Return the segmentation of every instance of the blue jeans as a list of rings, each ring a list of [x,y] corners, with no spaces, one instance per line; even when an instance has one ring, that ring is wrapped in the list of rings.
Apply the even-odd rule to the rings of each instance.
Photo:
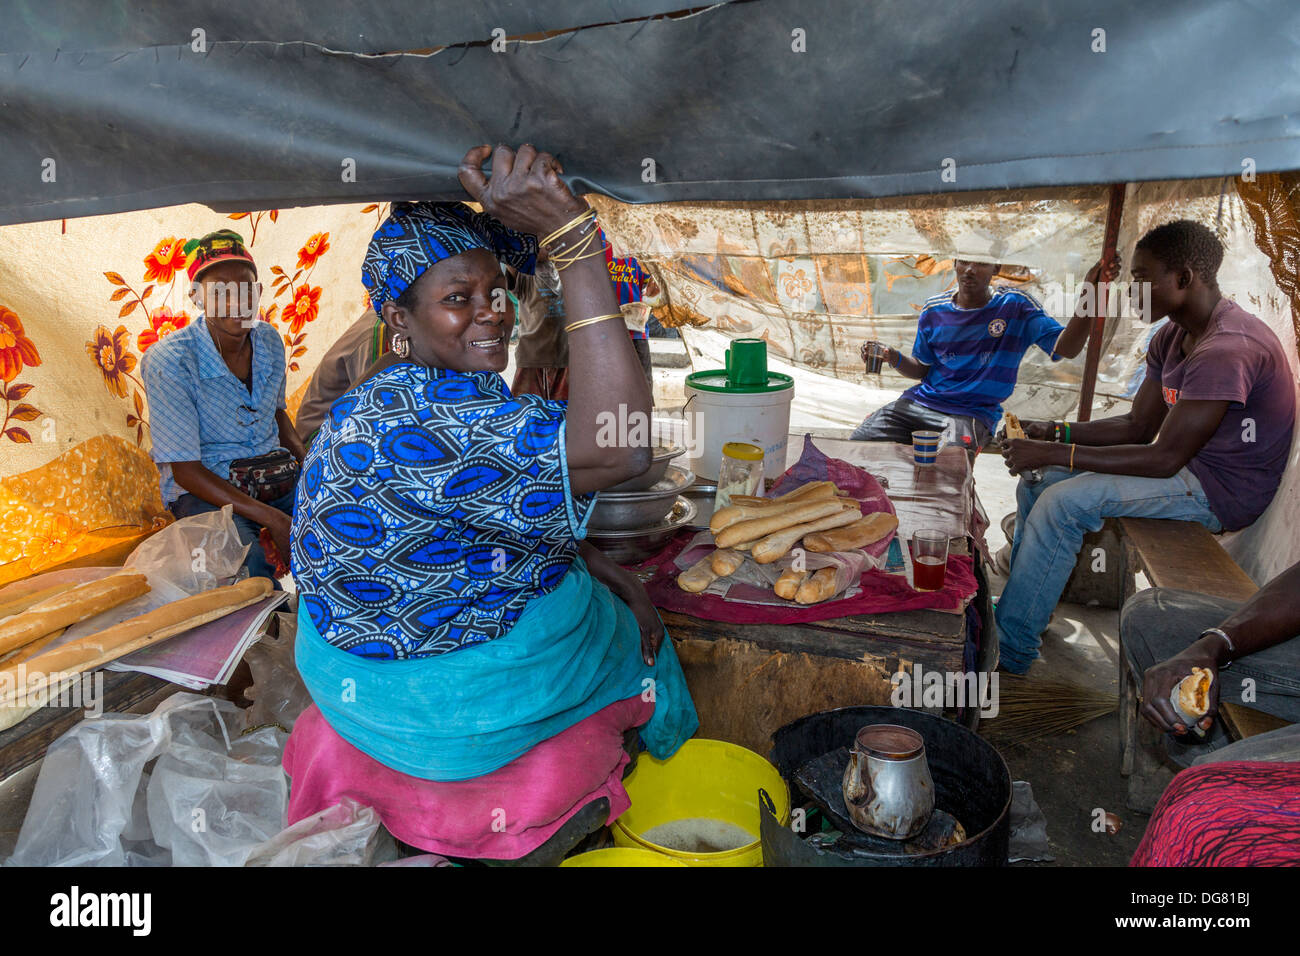
[[[1197,478],[1186,467],[1170,478],[1152,478],[1084,472],[1074,473],[1059,467],[1044,468],[1042,480],[1033,484],[1022,477],[1017,490],[1018,511],[1008,581],[996,607],[995,618],[999,634],[1002,669],[1022,675],[1038,655],[1041,637],[1074,569],[1085,533],[1099,531],[1105,518],[1125,516],[1197,521],[1215,534],[1222,529]]]
[[[273,581],[276,591],[281,589],[258,538],[262,526],[236,513],[233,517],[241,543],[251,546],[243,565],[248,568],[250,577],[264,577]],[[184,493],[169,507],[176,519],[219,510],[220,508],[192,494]],[[292,517],[295,499],[295,491],[268,503],[273,507]],[[288,555],[283,558],[288,562]]]

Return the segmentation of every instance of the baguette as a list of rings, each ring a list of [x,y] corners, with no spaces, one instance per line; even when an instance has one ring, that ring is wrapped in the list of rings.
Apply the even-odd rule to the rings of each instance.
[[[118,658],[181,633],[262,600],[272,592],[273,584],[269,579],[256,577],[171,602],[158,608],[22,661],[0,668],[0,689],[16,688],[5,697],[13,697],[22,689],[32,693],[34,676],[41,676],[47,684],[53,677],[62,680],[69,675],[95,669]],[[25,670],[25,680],[20,680],[19,667]]]
[[[719,576],[712,570],[712,553],[702,558],[689,568],[678,575],[677,584],[682,590],[692,593],[701,593]]]
[[[733,504],[716,511],[709,520],[709,529],[715,536],[727,527],[740,521],[772,516],[790,505],[772,501],[767,501],[761,505],[735,504],[733,499]]]
[[[753,547],[752,554],[758,564],[768,564],[780,559],[804,536],[811,533],[838,527],[855,522],[861,517],[860,512],[854,507],[807,523],[788,528],[764,538]]]
[[[76,586],[76,582],[67,582],[31,592],[22,597],[10,599],[0,604],[0,619],[22,612],[39,603]]]
[[[738,543],[762,538],[787,528],[841,512],[842,504],[837,500],[820,500],[805,504],[795,503],[786,506],[770,516],[736,522],[717,534],[715,538],[718,547],[726,548]]]
[[[775,584],[774,589],[777,596],[787,600],[794,599],[799,587],[809,575],[809,571],[799,571],[792,568],[784,571]]]
[[[16,664],[24,662],[39,654],[65,632],[66,628],[61,628],[46,635],[31,643],[10,652],[0,662]]]
[[[731,575],[743,564],[745,559],[744,555],[733,550],[727,549],[718,549],[711,555],[711,570],[719,577],[725,577]]]
[[[838,493],[837,487],[830,481],[808,482],[793,490],[775,498],[766,498],[757,496],[739,495],[733,495],[730,499],[731,503],[750,506],[758,506],[788,503],[795,501],[808,501],[835,497]]]
[[[810,578],[801,584],[795,596],[795,602],[805,605],[821,602],[833,596],[837,569],[832,567],[817,570]]]
[[[147,593],[150,589],[146,576],[140,572],[127,571],[114,574],[99,580],[82,584],[35,604],[24,611],[0,623],[0,653],[4,653],[32,642],[56,630],[70,626]]]
[[[883,512],[877,512],[863,517],[851,524],[833,530],[811,534],[805,538],[803,546],[810,552],[819,553],[850,550],[865,547],[883,539],[897,528],[898,520],[896,516]]]

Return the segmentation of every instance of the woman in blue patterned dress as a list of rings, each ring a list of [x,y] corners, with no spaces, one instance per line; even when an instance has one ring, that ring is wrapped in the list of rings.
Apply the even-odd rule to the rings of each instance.
[[[562,182],[555,159],[525,146],[495,150],[490,178],[481,170],[490,148],[472,149],[461,166],[461,181],[485,213],[457,203],[400,203],[376,232],[367,251],[362,277],[372,304],[393,334],[393,353],[376,371],[333,404],[304,463],[293,532],[293,570],[299,593],[298,667],[325,720],[340,737],[388,767],[427,781],[465,780],[488,774],[612,703],[648,693],[656,708],[641,737],[655,756],[668,757],[698,726],[673,649],[641,584],[582,540],[595,492],[646,470],[648,448],[601,446],[597,439],[607,415],[648,415],[652,399],[624,326],[599,244],[583,245],[595,216]],[[530,274],[539,248],[536,236],[549,237],[549,250],[562,261],[573,375],[568,402],[511,394],[502,379],[515,315],[506,293],[502,262]]]

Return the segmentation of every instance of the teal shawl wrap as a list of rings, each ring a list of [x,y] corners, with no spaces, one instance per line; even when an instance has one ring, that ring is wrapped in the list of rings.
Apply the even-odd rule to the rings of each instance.
[[[367,659],[332,646],[321,637],[300,603],[295,660],[305,684],[329,725],[344,739],[383,764],[413,777],[441,781],[464,780],[488,774],[612,703],[642,694],[654,694],[655,714],[640,732],[649,752],[658,759],[670,756],[698,729],[698,718],[670,639],[665,638],[652,668],[641,657],[639,628],[631,609],[591,575],[579,557],[556,589],[530,602],[515,625],[502,637],[435,656],[400,660]]]

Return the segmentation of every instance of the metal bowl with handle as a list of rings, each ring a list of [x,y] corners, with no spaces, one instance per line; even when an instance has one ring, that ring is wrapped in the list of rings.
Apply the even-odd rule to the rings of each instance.
[[[688,527],[694,519],[696,511],[695,505],[686,497],[677,497],[673,502],[669,514],[658,524],[650,528],[623,530],[596,530],[587,532],[587,540],[618,564],[626,565],[635,564],[653,555],[665,546],[671,537],[683,527]]]
[[[668,444],[655,447],[650,467],[642,474],[611,487],[605,492],[629,492],[644,491],[656,485],[662,480],[671,461],[684,453],[685,447],[675,444]]]
[[[689,470],[676,466],[668,465],[660,481],[649,489],[634,492],[607,490],[599,492],[587,528],[594,530],[629,530],[650,528],[662,521],[671,510],[677,497],[694,482],[694,474]]]

